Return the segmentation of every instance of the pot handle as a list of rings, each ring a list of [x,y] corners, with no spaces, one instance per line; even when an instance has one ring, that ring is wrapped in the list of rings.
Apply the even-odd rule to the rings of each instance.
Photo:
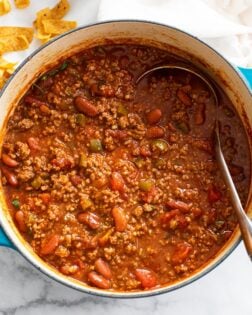
[[[247,82],[249,88],[252,90],[252,68],[246,68],[238,67],[238,68],[241,73],[245,78]]]
[[[8,247],[14,249],[16,248],[14,246],[6,235],[0,225],[0,246]]]

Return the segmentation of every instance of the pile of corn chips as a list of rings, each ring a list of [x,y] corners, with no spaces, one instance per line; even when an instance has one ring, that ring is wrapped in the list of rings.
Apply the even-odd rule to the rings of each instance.
[[[0,16],[8,13],[9,11],[10,13],[11,7],[9,0],[1,0],[0,3]]]
[[[7,61],[1,57],[0,58],[0,88],[2,87],[13,72],[14,72],[16,63],[11,63]]]
[[[67,21],[62,19],[70,9],[70,6],[67,0],[61,0],[55,7],[51,9],[47,8],[43,9],[37,13],[37,17],[34,23],[35,27],[36,27],[37,31],[36,37],[44,43],[51,39],[53,37],[63,33],[76,27],[76,21]]]
[[[6,26],[8,27],[0,27],[0,54],[2,54],[6,52],[8,52],[27,49],[29,46],[33,38],[33,30],[32,28],[24,27],[12,27]]]
[[[0,0],[0,16],[9,13],[11,9],[10,1],[8,0]],[[14,1],[16,8],[21,9],[23,9],[29,6],[30,2],[30,0],[14,0]]]
[[[15,6],[19,9],[23,9],[29,6],[30,4],[30,0],[14,0],[15,4]]]
[[[70,6],[68,0],[60,0],[56,6],[51,9],[47,8],[40,10],[36,15],[36,20],[33,22],[36,29],[36,37],[44,43],[56,36],[76,27],[76,21],[67,21],[62,19],[70,9]],[[9,27],[0,27],[0,88],[2,87],[8,78],[14,71],[16,63],[11,63],[2,58],[2,54],[8,52],[23,50],[28,48],[33,38],[33,28],[25,27]],[[0,16],[6,14],[11,10],[11,6],[9,0],[0,0]],[[14,0],[15,6],[19,9],[23,9],[30,5],[30,0]]]
[[[33,38],[33,29],[26,27],[0,27],[0,88],[2,87],[10,75],[13,73],[16,63],[11,63],[3,59],[2,56],[3,53],[21,50],[24,50],[28,48]]]

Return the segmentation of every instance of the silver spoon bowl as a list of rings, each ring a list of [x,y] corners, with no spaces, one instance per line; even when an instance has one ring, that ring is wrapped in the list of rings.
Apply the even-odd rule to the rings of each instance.
[[[207,77],[192,66],[186,64],[181,62],[174,62],[172,63],[154,67],[148,70],[143,73],[137,78],[136,83],[137,84],[145,77],[150,74],[154,72],[167,69],[168,70],[174,69],[181,70],[194,75],[201,79],[207,86],[212,94],[216,107],[215,121],[214,132],[214,147],[216,159],[220,168],[226,185],[229,191],[231,202],[236,214],[244,243],[248,254],[252,260],[252,224],[250,219],[247,215],[243,208],[237,191],[233,181],[221,148],[220,135],[219,126],[218,111],[219,103],[216,91],[214,86]]]

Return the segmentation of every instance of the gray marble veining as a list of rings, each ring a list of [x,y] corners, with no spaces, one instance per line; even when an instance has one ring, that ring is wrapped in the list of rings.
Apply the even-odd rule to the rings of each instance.
[[[174,315],[250,315],[252,314],[252,301],[251,297],[252,287],[251,279],[252,275],[252,265],[247,257],[242,243],[229,258],[213,271],[203,278],[186,287],[170,293],[154,297],[128,300],[101,298],[87,295],[73,290],[55,282],[39,272],[31,265],[16,251],[4,248],[0,248],[0,315],[40,315],[44,314],[67,315],[78,314],[101,315],[107,314],[112,315],[140,314],[149,315],[165,314]]]

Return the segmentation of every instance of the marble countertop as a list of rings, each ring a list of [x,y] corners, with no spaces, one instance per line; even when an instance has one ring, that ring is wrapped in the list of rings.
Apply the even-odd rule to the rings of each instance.
[[[136,314],[153,315],[157,314],[182,315],[252,315],[252,265],[244,250],[243,243],[221,265],[203,278],[186,287],[170,293],[154,297],[130,300],[110,299],[91,296],[75,291],[55,282],[39,272],[31,265],[16,251],[6,248],[0,248],[0,315],[37,315],[48,314],[73,315],[84,314],[95,315],[106,314],[113,315]],[[75,0],[71,1],[73,11],[70,18],[76,18],[84,24],[94,22],[99,0]],[[11,25],[13,20],[17,21],[20,15],[21,25],[27,25],[28,15],[32,13],[32,8],[22,20],[21,12],[13,13],[12,19],[7,16],[1,19],[0,25]],[[33,6],[44,7],[52,1],[33,1]],[[13,59],[20,57],[24,58],[29,52],[25,52],[18,55],[12,54]],[[83,10],[78,10],[78,4],[82,1]]]
[[[178,315],[252,315],[252,265],[246,253],[242,243],[238,248],[218,267],[209,274],[190,285],[173,292],[154,297],[135,299],[111,299],[92,296],[73,290],[55,282],[39,272],[31,265],[17,252],[13,250],[4,248],[0,248],[0,315],[40,315],[44,314],[65,315],[77,315],[81,314],[98,315],[102,315],[106,314],[113,315],[123,315],[127,314],[136,315],[159,315],[163,314]]]

